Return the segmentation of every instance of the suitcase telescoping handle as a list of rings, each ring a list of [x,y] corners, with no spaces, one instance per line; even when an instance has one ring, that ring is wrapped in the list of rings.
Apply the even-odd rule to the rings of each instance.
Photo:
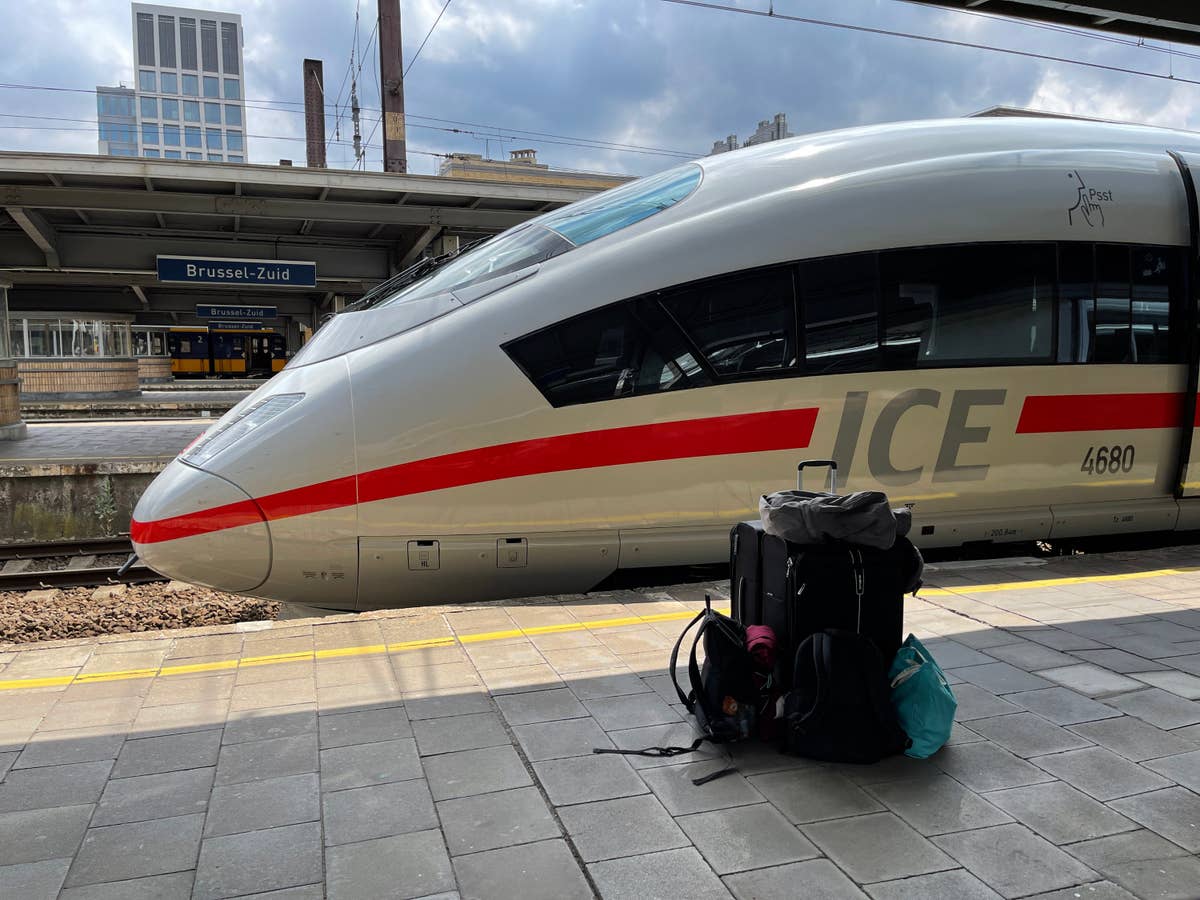
[[[797,467],[798,471],[797,481],[798,489],[803,489],[803,470],[807,467],[828,467],[830,471],[829,474],[829,492],[834,495],[837,490],[837,464],[835,460],[804,460],[799,463]]]

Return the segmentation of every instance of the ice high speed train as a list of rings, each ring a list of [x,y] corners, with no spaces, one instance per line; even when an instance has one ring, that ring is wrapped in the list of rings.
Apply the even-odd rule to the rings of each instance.
[[[135,509],[132,535],[137,554],[162,574],[227,590],[342,610],[583,591],[618,569],[727,559],[730,523],[755,516],[759,494],[792,484],[800,457],[835,457],[850,489],[878,488],[914,509],[914,537],[925,547],[1200,527],[1196,301],[1198,135],[1146,128],[1039,118],[900,123],[813,135],[702,159],[548,213],[452,258],[425,276],[332,318],[281,372],[213,426],[152,482]]]

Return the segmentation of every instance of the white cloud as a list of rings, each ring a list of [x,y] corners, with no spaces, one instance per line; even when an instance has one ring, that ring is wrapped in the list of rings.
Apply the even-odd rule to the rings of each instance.
[[[1072,77],[1061,69],[1047,69],[1035,87],[1026,105],[1034,109],[1123,122],[1192,130],[1200,129],[1200,98],[1194,85],[1166,83],[1147,84],[1147,79],[1130,76],[1121,76],[1126,83],[1112,84],[1113,79],[1096,79],[1088,81]]]
[[[896,119],[961,115],[996,104],[1028,105],[1078,114],[1200,129],[1200,90],[1192,86],[989,52],[642,0],[453,0],[406,81],[412,172],[435,172],[438,152],[500,152],[530,145],[551,165],[644,174],[673,164],[673,159],[517,134],[521,130],[707,153],[714,140],[732,132],[746,138],[759,120],[784,111],[795,133]],[[51,0],[16,14],[16,0],[1,0],[7,44],[0,62],[0,81],[70,88],[63,92],[0,89],[0,149],[96,152],[94,86],[133,79],[130,10],[125,0]],[[365,50],[375,23],[376,0],[190,0],[189,5],[240,12],[244,20],[248,134],[253,162],[304,159],[303,119],[298,102],[302,99],[301,62],[306,57],[324,60],[328,103],[338,100],[341,138],[348,139],[348,84],[342,87],[359,12],[359,45]],[[1158,71],[1167,71],[1165,54],[1006,21],[885,0],[773,0],[777,11]],[[409,63],[445,0],[403,0],[404,60]],[[364,141],[378,120],[377,51],[373,45],[362,64],[359,93]],[[1200,62],[1178,54],[1170,61],[1177,77],[1200,78]],[[351,165],[350,147],[330,142],[330,165]],[[381,168],[378,131],[368,147],[368,167]],[[52,122],[19,116],[56,116],[80,121]],[[765,0],[737,0],[748,8],[763,9]],[[326,120],[331,138],[337,117],[331,107]]]

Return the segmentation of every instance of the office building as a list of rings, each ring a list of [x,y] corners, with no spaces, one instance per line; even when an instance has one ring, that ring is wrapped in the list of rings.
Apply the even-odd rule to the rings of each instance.
[[[134,142],[113,141],[113,136],[125,137],[125,95],[112,88],[97,88],[101,153],[125,156],[132,143],[135,154],[144,157],[236,162],[246,162],[247,152],[242,29],[240,15],[136,3],[131,8],[133,44],[136,78],[133,92]]]
[[[96,90],[98,127],[99,131],[98,147],[100,155],[126,156],[139,156],[137,137],[136,98],[133,90],[124,86],[114,87],[97,86]]]

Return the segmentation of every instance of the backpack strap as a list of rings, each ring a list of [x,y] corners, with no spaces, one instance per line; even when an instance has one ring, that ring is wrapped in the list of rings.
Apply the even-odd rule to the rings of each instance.
[[[686,626],[672,649],[670,660],[670,676],[681,701],[691,714],[694,710],[697,696],[701,688],[700,673],[696,656],[698,644],[711,619],[711,598],[706,593],[705,606]],[[670,757],[696,751],[705,742],[719,742],[715,736],[710,734],[698,737],[688,746],[649,747],[641,749],[593,748],[593,754],[637,755],[651,757]],[[688,631],[700,621],[704,620],[694,637],[689,658],[689,677],[692,689],[689,695],[685,695],[676,677],[676,667],[680,648]],[[695,782],[699,785],[729,772],[720,771]]]
[[[688,672],[691,689],[688,699],[685,703],[689,713],[693,713],[695,705],[703,690],[703,683],[697,657],[697,648],[706,630],[714,620],[708,614],[709,610],[706,602],[705,619],[697,630],[689,655]],[[672,656],[672,668],[671,673],[673,681],[675,680],[675,660]],[[677,691],[682,698],[682,691],[676,682]]]
[[[830,688],[825,672],[832,671],[832,661],[831,657],[832,643],[824,632],[815,632],[813,636],[813,670],[815,686],[815,694],[813,703],[809,710],[802,716],[799,723],[802,727],[813,715],[817,711],[825,706]]]
[[[689,665],[689,677],[692,689],[690,695],[685,695],[677,680],[676,669],[680,647],[688,631],[710,613],[711,609],[706,594],[706,607],[695,616],[682,631],[671,652],[669,673],[680,700],[690,713],[693,711],[700,681],[698,668],[693,676],[692,670],[695,666],[696,654],[696,647],[703,633],[705,625],[701,625],[695,636],[691,650]]]
[[[716,741],[711,735],[705,735],[695,739],[690,746],[652,747],[641,749],[593,748],[593,754],[604,754],[635,755],[651,757],[671,757],[685,753],[695,752],[706,741]]]

